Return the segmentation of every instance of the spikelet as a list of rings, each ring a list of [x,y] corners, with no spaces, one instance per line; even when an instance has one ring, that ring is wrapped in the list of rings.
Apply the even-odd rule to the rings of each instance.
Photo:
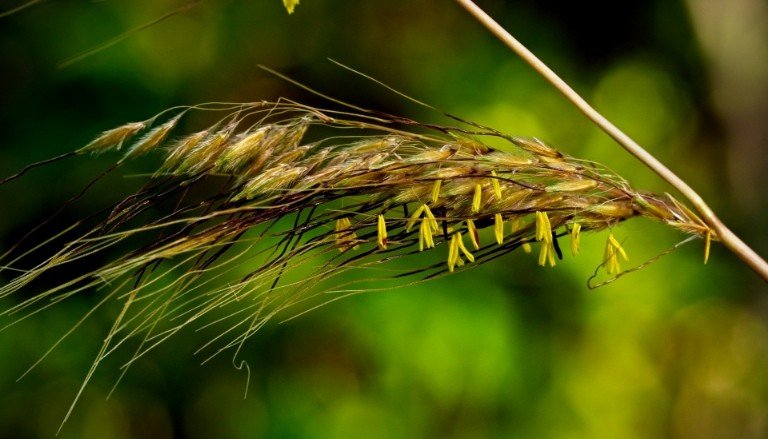
[[[507,168],[512,169],[527,167],[534,163],[532,159],[518,156],[507,152],[499,151],[493,151],[488,154],[481,157],[481,160]]]
[[[257,156],[260,149],[272,126],[266,126],[259,128],[253,132],[244,135],[236,141],[229,145],[216,160],[216,167],[222,172],[226,173],[239,171],[243,168]]]
[[[587,207],[590,212],[605,217],[610,217],[618,219],[627,218],[633,216],[631,204],[612,202],[606,202],[608,203],[593,204]]]
[[[258,176],[248,181],[243,187],[240,192],[233,197],[233,200],[250,199],[272,195],[277,191],[288,191],[291,187],[308,169],[304,167],[297,167],[285,164],[280,164],[273,168],[267,170]]]
[[[588,190],[597,187],[597,181],[586,179],[588,180],[577,180],[560,182],[547,187],[545,191],[552,192],[579,192]]]
[[[511,139],[514,143],[525,150],[537,156],[541,157],[559,159],[563,158],[563,154],[559,151],[547,145],[539,139],[535,138],[516,137]]]
[[[223,151],[232,133],[233,125],[227,128],[214,132],[203,141],[198,143],[184,158],[177,168],[177,173],[186,173],[195,174],[207,169],[211,168],[215,169],[214,164]]]
[[[162,143],[176,125],[181,117],[181,113],[163,124],[151,130],[147,133],[133,145],[126,154],[124,158],[134,158],[150,151]]]
[[[191,134],[175,142],[158,173],[162,173],[178,169],[177,168],[186,155],[202,142],[205,138],[209,136],[209,132],[206,130]]]
[[[111,149],[119,150],[125,141],[146,127],[146,122],[135,122],[125,124],[119,127],[105,131],[85,146],[77,150],[77,153],[90,153],[99,154],[107,151]]]

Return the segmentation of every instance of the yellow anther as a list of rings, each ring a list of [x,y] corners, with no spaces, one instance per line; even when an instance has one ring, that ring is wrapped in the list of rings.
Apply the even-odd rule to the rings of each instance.
[[[608,238],[608,239],[615,248],[621,255],[625,260],[628,260],[628,257],[625,251],[621,245],[615,238],[612,234],[613,233],[609,233]]]
[[[554,267],[556,265],[555,256],[555,251],[554,246],[552,241],[541,241],[541,250],[538,262],[540,266],[545,266],[548,261],[551,267]]]
[[[419,228],[419,252],[423,251],[424,247],[425,234],[424,233],[424,225],[423,220]]]
[[[458,259],[459,259],[458,252],[459,251],[458,246],[458,242],[456,234],[453,234],[449,245],[449,249],[447,261],[448,267],[450,272],[453,272]]]
[[[426,205],[422,204],[419,208],[416,209],[407,222],[406,227],[406,232],[410,232],[413,226],[420,217],[423,212],[424,212]]]
[[[481,206],[482,196],[482,188],[480,184],[476,184],[472,203],[472,212],[476,213],[479,212]]]
[[[494,169],[491,172],[492,177],[491,181],[494,193],[496,199],[500,201],[502,197],[502,191],[500,183],[497,174]]]
[[[495,237],[498,245],[502,245],[504,238],[504,221],[502,216],[500,213],[496,213],[494,217],[495,221],[494,230]]]
[[[549,247],[546,242],[542,242],[541,247],[538,263],[540,266],[544,266],[546,262],[547,258],[547,255]]]
[[[471,241],[476,251],[480,249],[479,240],[479,235],[476,227],[472,219],[467,219],[466,221],[468,233]]]
[[[571,230],[571,251],[573,255],[577,255],[580,249],[580,235],[581,225],[578,223],[574,223]]]
[[[429,248],[435,247],[433,236],[433,232],[430,224],[428,219],[424,218],[421,222],[419,229],[419,250],[423,251],[424,247]]]
[[[437,221],[430,208],[426,205],[424,205],[424,212],[426,217],[429,221],[429,222],[432,227],[434,233],[435,231],[435,233],[439,231],[439,226]]]
[[[431,196],[431,200],[433,204],[437,203],[441,186],[441,180],[436,180],[434,183],[432,190]]]
[[[536,239],[539,241],[545,241],[552,242],[552,235],[551,224],[548,217],[547,213],[538,211],[536,213]]]
[[[541,212],[537,211],[535,213],[536,233],[535,237],[537,241],[541,241],[543,238],[544,234],[543,229],[544,231],[543,221],[541,217]]]
[[[551,266],[555,267],[555,260],[554,256],[555,252],[552,235],[551,224],[546,212],[536,211],[536,239],[541,242],[541,251],[539,257],[539,265],[544,266],[548,261]]]
[[[383,215],[379,214],[378,217],[377,229],[378,233],[378,237],[377,242],[380,249],[387,249],[387,236],[386,223]]]
[[[618,273],[621,271],[618,255],[620,254],[626,262],[628,258],[626,253],[620,244],[611,233],[609,233],[606,245],[604,256],[605,264],[607,272],[610,275]]]
[[[474,256],[471,253],[465,246],[463,242],[463,238],[461,232],[457,232],[456,234],[458,243],[458,246],[461,251],[470,262],[474,262],[475,260]]]

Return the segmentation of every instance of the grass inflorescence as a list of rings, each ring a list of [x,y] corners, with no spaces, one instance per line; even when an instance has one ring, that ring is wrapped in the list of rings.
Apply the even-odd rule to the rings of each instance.
[[[694,213],[670,196],[635,191],[625,180],[597,163],[569,156],[534,138],[512,137],[472,124],[470,129],[420,124],[412,120],[376,112],[324,110],[285,100],[244,104],[211,104],[173,109],[141,122],[133,122],[106,132],[76,152],[81,155],[121,151],[120,163],[154,151],[165,157],[142,189],[113,205],[96,224],[77,223],[42,244],[23,252],[12,249],[3,256],[3,268],[12,279],[0,288],[0,298],[8,297],[63,266],[85,266],[120,247],[122,255],[73,275],[67,281],[22,300],[3,312],[18,320],[80,292],[100,288],[106,292],[97,307],[114,300],[123,305],[92,368],[120,347],[131,344],[135,347],[125,367],[189,325],[215,333],[201,349],[208,359],[229,348],[237,351],[243,342],[277,314],[288,318],[341,297],[371,289],[371,278],[399,285],[416,282],[487,262],[521,247],[527,253],[538,247],[538,264],[554,266],[563,256],[559,239],[569,239],[571,254],[579,253],[581,233],[606,229],[637,215],[651,218],[710,242],[714,234]],[[180,121],[195,111],[220,114],[218,122],[200,132],[180,133]],[[603,263],[609,275],[618,273],[626,251],[610,233]],[[13,269],[45,245],[63,242],[58,249],[29,269]],[[505,152],[483,143],[485,135],[508,140]],[[493,232],[490,240],[479,234],[485,228]],[[420,256],[439,253],[440,259]]]

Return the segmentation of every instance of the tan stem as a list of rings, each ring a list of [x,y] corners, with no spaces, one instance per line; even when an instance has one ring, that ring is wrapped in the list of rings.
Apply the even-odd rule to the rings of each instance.
[[[552,85],[593,122],[619,144],[679,191],[696,209],[705,221],[714,231],[720,241],[768,283],[768,263],[737,236],[721,221],[699,195],[684,181],[636,142],[612,123],[595,109],[544,63],[471,0],[455,0],[497,37],[533,68],[540,75]]]

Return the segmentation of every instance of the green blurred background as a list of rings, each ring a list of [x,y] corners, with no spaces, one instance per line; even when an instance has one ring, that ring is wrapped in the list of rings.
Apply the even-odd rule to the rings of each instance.
[[[250,394],[243,400],[246,374],[233,368],[228,355],[204,366],[191,353],[207,339],[186,332],[135,365],[110,400],[104,400],[120,371],[104,367],[95,376],[59,437],[146,438],[563,437],[585,438],[680,437],[768,437],[768,287],[722,247],[715,245],[709,265],[703,265],[703,243],[695,242],[606,287],[590,291],[585,283],[600,261],[606,234],[583,236],[584,253],[551,269],[536,266],[535,256],[515,253],[478,268],[415,287],[352,297],[285,324],[273,324],[252,338],[242,356],[251,366]],[[185,4],[175,0],[48,1],[0,21],[2,137],[0,175],[9,175],[26,164],[75,149],[106,128],[148,117],[170,106],[211,101],[252,101],[286,96],[318,104],[318,99],[256,68],[261,63],[288,74],[328,94],[367,107],[430,121],[446,120],[326,61],[329,56],[444,110],[515,135],[537,136],[570,154],[602,162],[630,180],[635,187],[663,192],[672,190],[590,124],[452,1],[377,1],[306,0],[288,17],[279,0],[208,0],[63,69],[58,63]],[[610,118],[701,192],[724,220],[762,254],[768,256],[768,219],[764,177],[768,168],[768,6],[763,0],[652,0],[637,2],[545,0],[480,3]],[[89,308],[98,293],[67,301],[0,334],[0,437],[52,437],[115,316],[107,312],[95,316],[20,383],[14,381]],[[34,225],[42,221],[116,158],[108,155],[94,159],[81,158],[39,170],[0,188],[0,248],[6,249]],[[644,220],[633,220],[614,230],[632,257],[629,266],[645,262],[682,239],[680,234]],[[119,179],[99,187],[87,201],[69,210],[57,225],[68,224],[133,188],[136,181]],[[129,170],[147,173],[160,159],[154,156]],[[3,10],[20,1],[1,0]]]

